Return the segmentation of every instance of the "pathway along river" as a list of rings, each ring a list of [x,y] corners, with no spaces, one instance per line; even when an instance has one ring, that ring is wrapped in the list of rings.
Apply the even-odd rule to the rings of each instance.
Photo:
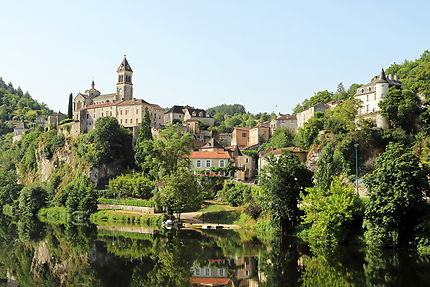
[[[149,229],[142,229],[141,234],[115,230],[111,227],[106,227],[44,224],[36,220],[24,220],[14,223],[0,216],[0,276],[3,286],[177,286],[230,286],[430,286],[430,257],[419,257],[415,252],[404,250],[370,250],[352,245],[339,248],[333,252],[328,250],[311,250],[307,245],[292,237],[280,238],[264,243],[254,237],[235,231],[160,231]]]

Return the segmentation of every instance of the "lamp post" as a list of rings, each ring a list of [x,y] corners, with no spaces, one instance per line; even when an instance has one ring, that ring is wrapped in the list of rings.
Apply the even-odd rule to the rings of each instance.
[[[359,195],[358,182],[358,148],[359,144],[357,143],[354,144],[355,149],[356,165],[356,189],[357,195]]]

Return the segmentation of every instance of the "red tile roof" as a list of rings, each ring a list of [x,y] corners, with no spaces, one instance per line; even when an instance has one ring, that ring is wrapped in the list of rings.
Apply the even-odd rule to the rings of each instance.
[[[108,102],[106,103],[100,104],[87,106],[86,108],[82,108],[81,110],[89,109],[92,108],[96,108],[109,106],[113,106],[118,104],[121,102]]]
[[[204,158],[212,159],[210,158],[229,159],[230,157],[230,153],[229,155],[228,151],[222,150],[218,150],[216,151],[192,151],[189,156],[189,158],[195,159]]]
[[[190,282],[193,284],[198,284],[204,286],[222,286],[226,285],[230,282],[230,278],[199,278],[195,277],[197,278],[191,278]]]

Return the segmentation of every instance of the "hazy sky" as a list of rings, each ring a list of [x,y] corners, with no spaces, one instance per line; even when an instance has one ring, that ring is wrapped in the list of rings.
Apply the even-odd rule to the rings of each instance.
[[[115,92],[116,86],[116,71],[125,53],[133,70],[134,96],[167,108],[175,104],[206,108],[225,103],[241,103],[253,114],[260,111],[290,113],[296,104],[320,90],[335,91],[338,83],[342,81],[346,89],[352,82],[365,83],[384,66],[418,58],[424,50],[430,49],[430,1],[272,1],[206,0],[184,1],[177,0],[131,1],[39,1],[1,1],[0,6],[0,77],[29,92],[35,98],[48,104],[52,109],[66,112],[69,93],[85,92],[93,79],[101,93]]]

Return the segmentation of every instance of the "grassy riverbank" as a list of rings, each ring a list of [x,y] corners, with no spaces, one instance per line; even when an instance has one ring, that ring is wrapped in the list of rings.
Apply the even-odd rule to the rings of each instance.
[[[110,210],[102,210],[94,213],[90,216],[90,221],[95,224],[98,225],[116,224],[137,225],[149,226],[160,227],[162,222],[162,215],[148,215],[135,212],[128,211]]]
[[[109,204],[114,205],[112,204],[121,205],[135,206],[144,207],[154,207],[156,203],[150,200],[134,199],[130,198],[124,199],[117,199],[115,200],[111,198],[98,198],[98,200],[97,200],[99,204]]]

